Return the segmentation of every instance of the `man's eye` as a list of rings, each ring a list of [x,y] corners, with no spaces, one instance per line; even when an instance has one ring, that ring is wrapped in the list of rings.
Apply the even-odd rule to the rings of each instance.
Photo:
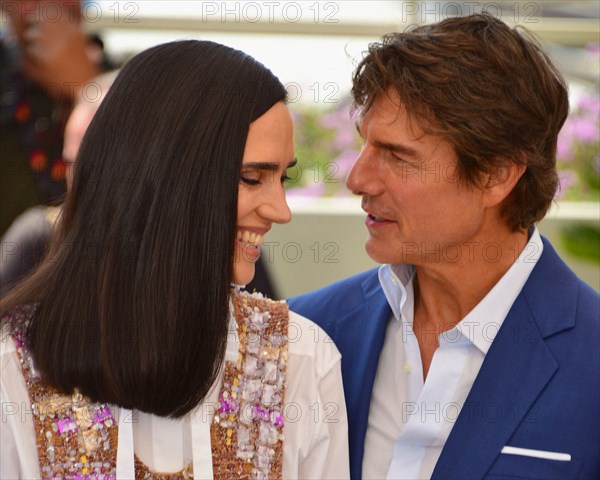
[[[283,175],[281,178],[281,183],[286,183],[291,180],[291,179],[292,178],[287,175]]]
[[[407,160],[397,155],[392,152],[390,152],[391,156],[396,162],[401,163],[407,163]]]

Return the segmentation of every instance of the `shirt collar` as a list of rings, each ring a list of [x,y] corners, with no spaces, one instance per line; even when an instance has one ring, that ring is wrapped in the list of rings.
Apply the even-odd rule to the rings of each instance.
[[[537,226],[533,231],[527,244],[513,264],[488,293],[454,328],[458,330],[485,355],[488,351],[508,313],[534,268],[542,253],[543,245]]]
[[[466,338],[485,355],[488,351],[512,305],[518,296],[542,253],[543,245],[538,229],[534,226],[528,243],[513,264],[482,300],[452,329],[440,335],[440,343],[452,343],[459,337]],[[413,287],[413,281],[416,269],[414,265],[400,264],[391,265],[385,264],[379,268],[378,274],[380,284],[393,313],[394,318],[398,321],[402,320],[411,325],[413,321],[412,313],[414,300]],[[448,341],[444,342],[445,337]]]
[[[412,325],[412,314],[407,314],[408,311],[412,312],[414,297],[412,287],[412,282],[416,270],[413,265],[401,264],[391,265],[385,264],[380,267],[378,272],[379,280],[387,300],[392,310],[394,318],[398,321],[403,320]]]

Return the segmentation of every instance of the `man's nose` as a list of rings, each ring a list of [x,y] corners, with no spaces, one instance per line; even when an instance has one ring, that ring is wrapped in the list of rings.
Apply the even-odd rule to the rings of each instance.
[[[382,192],[383,185],[379,174],[380,170],[375,152],[370,147],[365,146],[360,153],[352,167],[347,177],[346,184],[349,190],[356,195],[376,195]]]

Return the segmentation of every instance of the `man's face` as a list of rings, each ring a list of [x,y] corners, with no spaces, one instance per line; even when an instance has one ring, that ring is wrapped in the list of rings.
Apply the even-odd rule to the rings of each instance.
[[[395,92],[390,91],[388,95],[382,95],[360,119],[358,126],[364,145],[347,179],[348,188],[355,194],[363,196],[362,207],[368,214],[365,221],[369,234],[366,244],[367,253],[376,261],[382,263],[411,263],[417,265],[434,262],[456,261],[458,250],[465,242],[476,241],[485,221],[486,210],[482,204],[482,191],[475,187],[468,187],[457,179],[457,157],[453,147],[441,137],[424,133],[415,120],[408,117],[405,109]]]
[[[3,18],[7,18],[10,22],[13,33],[22,40],[27,29],[30,25],[42,22],[56,22],[60,17],[64,16],[70,20],[68,21],[80,23],[81,19],[80,2],[76,0],[7,0],[2,2],[2,8]]]
[[[94,115],[95,111],[83,104],[76,106],[69,117],[65,126],[63,149],[63,159],[66,169],[66,177],[67,189],[71,191],[74,174],[75,162],[77,154],[85,133]]]

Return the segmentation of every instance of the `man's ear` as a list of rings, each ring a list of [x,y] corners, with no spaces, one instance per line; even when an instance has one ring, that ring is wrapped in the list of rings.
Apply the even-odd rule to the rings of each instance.
[[[496,168],[493,172],[485,175],[483,184],[484,200],[486,206],[491,207],[498,205],[506,198],[507,198],[514,188],[519,180],[526,171],[526,165],[521,163],[517,163],[513,161],[504,163]]]

